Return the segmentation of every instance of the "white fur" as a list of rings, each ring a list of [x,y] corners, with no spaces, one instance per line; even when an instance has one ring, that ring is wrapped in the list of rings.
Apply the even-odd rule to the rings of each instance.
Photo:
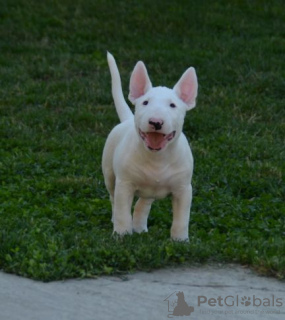
[[[173,89],[162,87],[153,87],[149,79],[146,68],[143,62],[138,62],[131,76],[129,99],[135,106],[135,115],[131,112],[123,96],[119,72],[115,60],[109,52],[107,57],[112,78],[112,91],[115,104],[121,123],[114,127],[107,139],[103,153],[102,166],[106,186],[109,192],[112,205],[112,220],[114,224],[114,232],[122,235],[127,233],[147,231],[147,220],[152,202],[156,199],[164,198],[168,195],[172,195],[173,214],[173,221],[171,229],[171,239],[183,241],[188,240],[188,229],[192,196],[192,189],[191,182],[193,167],[193,158],[189,145],[185,136],[182,132],[183,124],[186,111],[194,107],[198,88],[197,78],[194,67],[187,69]],[[136,194],[139,198],[134,208],[133,219],[131,215],[132,202]]]

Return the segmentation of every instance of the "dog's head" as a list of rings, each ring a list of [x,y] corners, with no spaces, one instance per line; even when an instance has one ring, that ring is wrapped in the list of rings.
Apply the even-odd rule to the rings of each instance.
[[[186,112],[195,107],[198,88],[197,76],[194,67],[187,69],[175,86],[171,89],[164,87],[152,87],[146,68],[143,62],[139,61],[136,65],[132,73],[130,81],[130,88],[129,99],[135,106],[135,121],[136,129],[146,148],[154,152],[165,150],[170,143],[177,139],[182,131],[184,119]]]

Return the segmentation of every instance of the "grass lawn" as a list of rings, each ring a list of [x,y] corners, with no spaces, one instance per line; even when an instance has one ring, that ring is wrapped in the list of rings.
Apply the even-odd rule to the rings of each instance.
[[[263,274],[272,275],[281,279],[285,277],[285,221],[284,188],[285,86],[285,13],[283,0],[187,1],[158,0],[154,1],[75,0],[49,1],[27,0],[2,0],[0,12],[0,144],[0,269],[35,279],[50,280],[147,270],[166,266],[211,261],[235,262],[251,266]],[[111,209],[101,170],[101,154],[107,134],[118,121],[111,95],[110,77],[106,59],[106,49],[114,54],[120,69],[126,97],[130,72],[138,59],[145,62],[154,85],[173,86],[187,67],[195,66],[199,83],[199,97],[197,107],[188,113],[185,120],[184,131],[190,142],[195,161],[193,184],[194,194],[190,225],[190,244],[170,242],[171,204],[169,198],[154,203],[149,220],[149,234],[128,236],[119,240],[112,238]]]

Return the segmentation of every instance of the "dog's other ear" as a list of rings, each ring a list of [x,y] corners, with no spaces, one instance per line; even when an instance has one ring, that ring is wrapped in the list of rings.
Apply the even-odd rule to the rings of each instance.
[[[150,89],[151,89],[152,85],[148,75],[147,70],[143,62],[139,61],[136,65],[131,75],[130,81],[129,92],[129,100],[134,104],[136,100],[137,99],[142,96]]]
[[[184,73],[173,89],[176,93],[179,98],[186,103],[187,107],[187,111],[195,107],[196,103],[196,99],[198,91],[198,83],[196,73],[194,68],[190,66]]]

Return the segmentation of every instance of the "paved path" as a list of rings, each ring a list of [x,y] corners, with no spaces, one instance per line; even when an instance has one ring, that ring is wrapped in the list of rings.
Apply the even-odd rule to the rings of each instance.
[[[259,277],[250,270],[234,265],[215,265],[207,266],[161,270],[148,273],[141,272],[123,277],[103,277],[93,280],[71,280],[59,282],[43,283],[30,280],[0,272],[0,320],[124,320],[167,320],[168,316],[177,319],[221,320],[226,319],[245,319],[254,320],[285,319],[285,283],[272,278]],[[178,292],[184,292],[184,301],[182,294]]]

